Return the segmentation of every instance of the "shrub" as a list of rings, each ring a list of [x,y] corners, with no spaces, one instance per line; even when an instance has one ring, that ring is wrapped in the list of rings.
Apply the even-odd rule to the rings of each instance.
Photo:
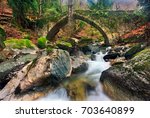
[[[46,48],[47,39],[44,37],[40,37],[38,40],[38,44],[37,44],[39,48],[43,49]]]

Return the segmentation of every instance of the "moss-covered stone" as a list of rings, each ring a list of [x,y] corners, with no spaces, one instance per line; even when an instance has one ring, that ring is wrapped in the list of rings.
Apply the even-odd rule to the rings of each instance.
[[[136,54],[132,59],[127,62],[126,62],[123,64],[116,65],[103,72],[102,75],[100,79],[103,84],[104,84],[104,88],[107,93],[116,100],[150,100],[150,73],[149,75],[150,69],[150,48],[147,48],[142,51]],[[113,93],[108,92],[110,91],[113,91]],[[112,95],[113,94],[115,95]]]
[[[145,45],[141,43],[139,44],[137,44],[129,49],[125,54],[125,58],[128,59],[132,58],[135,54],[139,52],[145,48]]]
[[[59,48],[67,51],[70,52],[72,48],[73,47],[71,43],[70,43],[66,41],[60,40],[56,42],[56,46]]]
[[[17,49],[31,48],[36,48],[36,47],[30,40],[26,39],[11,39],[4,41],[4,42],[6,46],[7,47]]]
[[[146,48],[146,49],[136,54],[132,60],[131,58],[130,65],[132,65],[134,70],[139,72],[144,71],[145,72],[146,71],[150,72],[150,48]]]

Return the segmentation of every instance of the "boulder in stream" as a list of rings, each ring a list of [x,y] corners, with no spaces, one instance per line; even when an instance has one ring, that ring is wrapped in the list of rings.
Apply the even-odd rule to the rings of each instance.
[[[107,70],[102,73],[100,80],[103,83],[105,92],[113,99],[116,100],[150,100],[150,60],[150,48],[146,48],[146,49],[136,54],[132,59],[127,62],[123,63],[125,64],[120,64],[113,66]]]
[[[72,63],[72,74],[79,74],[84,72],[87,71],[89,66],[87,62],[86,62],[88,58],[87,59],[85,55],[83,56],[76,57],[74,56],[71,57]]]
[[[145,48],[146,45],[144,44],[137,44],[133,46],[126,51],[124,55],[126,59],[130,59],[137,53],[141,51]]]
[[[6,85],[0,92],[0,100],[13,100],[16,96],[16,94],[20,94],[25,92],[29,93],[29,90],[39,86],[45,85],[54,86],[54,84],[59,84],[60,81],[71,75],[72,68],[71,64],[71,60],[68,52],[67,52],[63,50],[54,50],[51,54],[42,56],[39,56],[29,63],[25,65],[22,69],[20,69],[13,75],[12,75],[10,80]]]
[[[0,88],[4,86],[11,78],[9,77],[9,73],[10,75],[16,71],[16,69],[17,69],[21,66],[29,62],[35,60],[33,59],[37,58],[37,54],[29,54],[25,55],[21,55],[18,57],[10,59],[1,63],[0,64]]]

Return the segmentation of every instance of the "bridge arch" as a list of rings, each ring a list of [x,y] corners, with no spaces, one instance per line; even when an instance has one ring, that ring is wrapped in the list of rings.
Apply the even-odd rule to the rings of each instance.
[[[77,14],[73,14],[73,18],[76,20],[81,20],[89,24],[95,28],[100,32],[100,35],[101,33],[104,38],[104,41],[105,45],[108,45],[106,46],[110,45],[109,40],[107,35],[101,27],[93,21],[88,19],[89,18],[86,18],[83,16]],[[65,26],[68,22],[68,16],[66,16],[64,17],[60,20],[52,27],[48,33],[46,38],[49,40],[55,37],[55,36],[59,31],[61,28]]]

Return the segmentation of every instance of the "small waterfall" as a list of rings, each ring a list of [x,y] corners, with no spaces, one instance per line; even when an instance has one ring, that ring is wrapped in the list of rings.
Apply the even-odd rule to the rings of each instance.
[[[87,75],[87,78],[93,80],[96,84],[96,88],[93,90],[88,92],[87,100],[90,101],[103,101],[110,100],[110,98],[109,98],[105,95],[103,91],[102,86],[99,81],[101,75],[103,71],[108,69],[110,67],[110,63],[109,62],[105,62],[103,58],[106,54],[104,54],[101,52],[100,52],[96,54],[96,60],[94,61],[89,60],[87,63],[89,64],[89,68],[85,74],[86,77]]]
[[[85,75],[94,76],[98,76],[98,78],[97,78],[99,82],[99,78],[102,72],[110,67],[110,63],[109,62],[105,62],[103,58],[103,57],[106,55],[101,52],[100,52],[96,54],[96,59],[97,60],[93,61],[90,60],[86,62],[89,64],[89,68],[85,74]]]
[[[109,68],[110,67],[110,63],[109,62],[105,62],[103,58],[106,55],[101,52],[100,52],[96,54],[96,60],[94,61],[90,60],[86,62],[89,64],[89,68],[86,72],[79,76],[82,76],[93,81],[96,85],[94,90],[91,90],[87,91],[87,101],[106,101],[110,100],[110,98],[104,94],[101,83],[99,81],[101,75],[103,71]],[[44,101],[42,100],[46,101],[44,100],[53,101],[68,101],[70,100],[67,94],[67,92],[65,88],[59,88],[57,89],[43,98],[42,98],[38,100]]]

